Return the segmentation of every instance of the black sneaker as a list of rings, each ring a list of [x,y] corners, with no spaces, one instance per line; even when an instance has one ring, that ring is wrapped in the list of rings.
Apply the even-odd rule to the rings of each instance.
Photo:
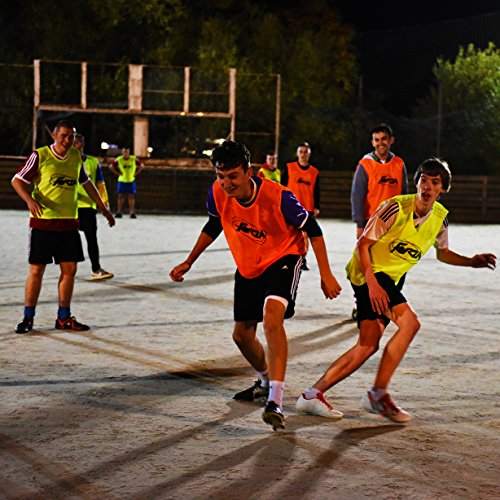
[[[237,393],[232,398],[239,401],[253,401],[257,399],[265,397],[267,398],[269,393],[269,387],[262,387],[260,380],[257,380],[252,387]]]
[[[134,213],[132,213],[131,215],[130,213],[130,218],[132,219],[136,219],[137,217],[138,216]]]
[[[33,318],[25,317],[24,317],[22,321],[17,326],[15,330],[15,332],[19,334],[23,334],[27,333],[33,329]]]
[[[118,214],[117,212],[114,216],[115,219],[119,218],[122,218],[122,214],[118,212]]]
[[[304,256],[303,262],[301,268],[301,270],[305,271],[309,271],[310,269],[307,264],[306,258]]]
[[[75,317],[72,316],[64,320],[57,318],[55,324],[55,328],[61,330],[82,331],[86,331],[90,329],[90,327],[86,325],[80,323],[76,321]]]
[[[272,426],[274,431],[285,428],[285,418],[283,413],[280,407],[273,401],[268,401],[262,416],[263,421],[268,424]]]

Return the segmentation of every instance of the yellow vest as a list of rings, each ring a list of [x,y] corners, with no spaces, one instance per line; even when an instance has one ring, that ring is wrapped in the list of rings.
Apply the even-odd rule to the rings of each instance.
[[[444,206],[437,202],[433,204],[432,211],[429,217],[416,229],[413,218],[415,194],[397,196],[390,199],[399,203],[400,209],[393,225],[370,249],[371,262],[374,273],[383,272],[391,277],[395,283],[399,282],[400,278],[420,260],[435,242],[448,211]],[[366,282],[362,269],[358,253],[355,248],[352,258],[346,266],[347,277],[355,285],[361,285]]]
[[[32,197],[44,208],[43,213],[39,218],[46,219],[77,219],[77,191],[78,181],[82,164],[82,158],[80,152],[74,148],[70,148],[66,159],[62,160],[57,158],[52,152],[49,146],[37,149],[39,157],[38,175],[34,180],[34,187],[32,193]]]
[[[91,208],[96,209],[97,205],[88,195],[82,185],[78,184],[77,190],[78,202],[78,208]],[[91,181],[97,186],[96,181],[96,175],[99,162],[97,158],[92,156],[87,155],[84,163],[85,169]]]
[[[273,171],[270,170],[266,168],[263,167],[259,169],[258,173],[262,175],[265,178],[275,182],[280,183],[281,179],[281,171],[277,168]]]
[[[136,155],[130,155],[128,160],[126,160],[121,156],[117,157],[118,168],[121,174],[118,178],[118,182],[123,182],[130,183],[135,181],[136,163]]]

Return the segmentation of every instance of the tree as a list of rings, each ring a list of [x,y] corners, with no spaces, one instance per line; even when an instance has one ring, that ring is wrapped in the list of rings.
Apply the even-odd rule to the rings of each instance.
[[[428,118],[436,114],[439,106],[442,114],[437,127],[437,140],[440,140],[440,155],[448,160],[456,173],[481,174],[500,173],[500,50],[491,42],[486,49],[482,50],[471,44],[465,49],[460,47],[455,60],[451,61],[439,58],[433,70],[438,85],[431,88],[428,96],[420,101],[415,111],[416,116],[420,118]]]

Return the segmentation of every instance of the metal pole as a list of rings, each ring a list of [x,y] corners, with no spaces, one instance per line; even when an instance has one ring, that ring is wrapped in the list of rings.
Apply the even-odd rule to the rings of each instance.
[[[275,133],[275,146],[274,148],[275,154],[279,159],[279,152],[280,130],[280,123],[281,89],[281,76],[279,73],[276,77],[276,110]]]

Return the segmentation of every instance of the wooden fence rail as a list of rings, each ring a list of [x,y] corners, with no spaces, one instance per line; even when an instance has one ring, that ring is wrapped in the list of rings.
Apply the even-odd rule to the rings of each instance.
[[[137,180],[137,209],[139,213],[151,213],[204,214],[206,193],[210,185],[216,178],[211,168],[174,167],[162,166],[146,161],[146,169]],[[452,180],[452,189],[442,202],[450,211],[449,221],[461,223],[500,223],[500,177],[490,176],[454,176]],[[350,201],[350,192],[353,172],[345,171],[321,171],[321,216],[329,218],[351,219]],[[22,160],[2,160],[0,164],[0,208],[8,209],[26,209],[25,204],[14,191],[10,183],[11,178],[22,164]],[[105,165],[103,169],[112,207],[116,209],[116,178]],[[412,193],[415,186],[410,182]]]

